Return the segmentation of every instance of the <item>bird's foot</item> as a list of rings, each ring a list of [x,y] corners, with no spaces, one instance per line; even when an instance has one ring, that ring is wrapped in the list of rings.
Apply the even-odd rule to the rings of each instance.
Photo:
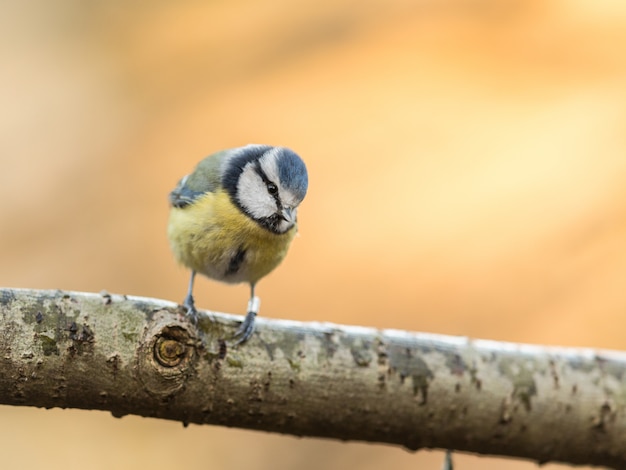
[[[249,311],[246,316],[244,320],[239,327],[234,336],[235,340],[231,346],[236,346],[243,343],[248,340],[253,333],[255,328],[255,318],[257,313],[254,311]]]
[[[183,303],[183,307],[185,307],[187,311],[186,316],[194,326],[198,326],[198,312],[195,306],[194,300],[192,296],[187,296]]]
[[[232,346],[235,346],[241,344],[248,340],[253,333],[255,328],[255,319],[260,307],[260,298],[253,295],[249,301],[248,306],[247,314],[244,320],[234,335],[235,341]]]

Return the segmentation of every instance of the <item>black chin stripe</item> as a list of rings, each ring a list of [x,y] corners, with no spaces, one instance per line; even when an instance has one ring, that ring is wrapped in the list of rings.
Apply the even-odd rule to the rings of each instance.
[[[279,230],[279,226],[282,219],[278,214],[274,214],[268,217],[264,217],[260,219],[255,219],[259,224],[266,229],[276,234],[280,234],[283,233]]]
[[[225,276],[235,275],[239,270],[245,259],[246,251],[243,247],[239,247],[237,251],[231,258],[228,266],[225,272]]]

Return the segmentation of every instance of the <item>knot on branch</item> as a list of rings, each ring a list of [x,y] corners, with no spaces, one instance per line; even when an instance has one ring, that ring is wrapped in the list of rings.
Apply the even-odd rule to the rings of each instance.
[[[189,324],[174,319],[167,311],[163,315],[155,314],[153,321],[149,326],[138,350],[137,362],[139,378],[149,393],[153,395],[165,398],[173,395],[183,388],[188,377],[193,369],[193,364],[197,358],[196,351],[197,339]]]
[[[183,338],[178,338],[180,330],[170,329],[168,328],[157,340],[154,349],[154,355],[159,364],[165,367],[177,367],[184,361],[189,359],[190,354],[189,353],[190,349],[185,343]]]

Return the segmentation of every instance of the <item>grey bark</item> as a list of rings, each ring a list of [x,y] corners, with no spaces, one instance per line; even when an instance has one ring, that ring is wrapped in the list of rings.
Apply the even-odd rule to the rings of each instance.
[[[114,416],[132,414],[191,423],[223,425],[296,435],[396,444],[409,449],[438,448],[573,464],[626,468],[626,353],[534,346],[419,333],[258,318],[256,332],[247,343],[233,348],[228,343],[241,317],[215,313],[202,315],[197,328],[189,323],[177,303],[145,298],[72,292],[0,289],[0,404],[109,410]]]

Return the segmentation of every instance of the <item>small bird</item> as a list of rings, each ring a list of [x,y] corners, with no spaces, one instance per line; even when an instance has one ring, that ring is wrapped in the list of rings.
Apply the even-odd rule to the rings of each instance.
[[[168,228],[169,243],[176,259],[191,270],[188,291],[183,303],[192,322],[197,324],[197,314],[193,297],[193,288],[196,272],[225,283],[247,282],[250,286],[250,298],[246,317],[235,334],[235,344],[243,343],[252,335],[260,301],[255,295],[255,287],[258,281],[272,271],[285,257],[290,244],[297,231],[297,209],[307,193],[308,176],[305,164],[297,154],[288,148],[253,144],[242,147],[220,151],[202,160],[192,173],[182,178],[169,196],[171,207]]]

